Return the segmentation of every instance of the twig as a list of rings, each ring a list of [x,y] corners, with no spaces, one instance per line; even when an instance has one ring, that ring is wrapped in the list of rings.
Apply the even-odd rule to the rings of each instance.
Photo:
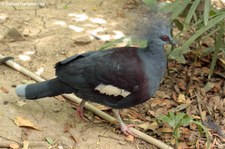
[[[130,128],[130,131],[136,136],[141,139],[145,140],[145,141],[158,147],[158,148],[165,149],[173,149],[172,147],[150,136],[140,131],[133,128]],[[9,60],[5,62],[7,65],[22,73],[39,82],[44,81],[45,81],[44,79],[28,70],[11,60]],[[84,107],[110,123],[115,123],[116,121],[116,119],[115,118],[100,110],[90,104],[86,103]],[[77,103],[80,103],[81,101],[81,99],[73,95],[69,94],[64,94],[61,96],[63,96],[68,99]],[[5,58],[1,55],[0,53],[0,58]]]
[[[196,94],[197,96],[197,100],[199,112],[201,119],[202,122],[206,120],[205,119],[202,113],[201,102],[202,104],[201,100],[201,96],[200,98],[199,90]]]
[[[9,142],[13,142],[19,145],[20,146],[21,146],[23,145],[19,142],[15,140],[11,139],[1,136],[0,137],[8,141]],[[1,146],[4,146],[6,144],[10,144],[8,143],[3,144],[5,143],[1,144]],[[2,143],[2,142],[1,141],[1,143]]]

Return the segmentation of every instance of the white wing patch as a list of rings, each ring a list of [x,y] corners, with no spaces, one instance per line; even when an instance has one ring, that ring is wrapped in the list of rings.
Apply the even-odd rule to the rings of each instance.
[[[100,93],[108,95],[119,96],[119,95],[125,97],[129,95],[130,93],[130,92],[123,89],[118,88],[112,85],[99,84],[99,85],[95,87],[95,90],[98,90]]]

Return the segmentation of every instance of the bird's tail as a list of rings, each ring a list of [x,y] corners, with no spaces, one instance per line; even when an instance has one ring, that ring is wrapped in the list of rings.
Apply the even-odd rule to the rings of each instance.
[[[46,97],[50,97],[59,95],[65,93],[72,93],[74,89],[61,81],[58,79],[56,78],[54,79],[42,82],[32,84],[20,85],[16,87],[16,94],[20,97],[33,100],[33,99],[37,99]]]

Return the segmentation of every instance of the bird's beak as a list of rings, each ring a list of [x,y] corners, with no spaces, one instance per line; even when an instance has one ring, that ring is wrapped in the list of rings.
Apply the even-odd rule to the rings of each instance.
[[[177,44],[177,42],[176,41],[172,39],[172,41],[171,39],[169,43],[173,45],[174,46],[178,45]]]

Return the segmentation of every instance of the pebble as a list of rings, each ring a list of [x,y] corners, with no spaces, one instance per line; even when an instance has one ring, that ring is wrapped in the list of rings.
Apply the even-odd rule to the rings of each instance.
[[[72,38],[73,39],[75,44],[83,44],[81,45],[91,43],[92,40],[89,35],[85,35],[81,36]]]

